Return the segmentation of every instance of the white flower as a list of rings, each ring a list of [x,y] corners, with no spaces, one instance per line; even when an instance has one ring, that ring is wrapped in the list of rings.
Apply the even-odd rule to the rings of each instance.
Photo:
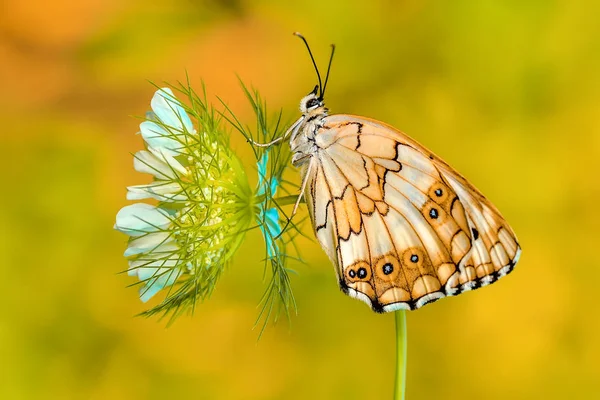
[[[185,144],[186,133],[195,133],[191,120],[175,96],[170,88],[163,88],[156,92],[151,102],[152,112],[148,113],[147,120],[140,124],[140,132],[148,146],[157,149],[162,149],[164,153],[174,156],[180,154]]]
[[[148,149],[137,152],[134,158],[134,167],[136,171],[153,175],[155,179],[151,184],[128,187],[127,200],[155,199],[164,202],[184,202],[188,199],[182,188],[182,180],[190,173],[175,157],[182,153],[187,135],[195,133],[189,117],[168,87],[156,91],[151,103],[153,112],[148,114],[151,119],[140,123],[140,130]],[[185,209],[173,211],[143,203],[138,203],[123,207],[117,214],[115,228],[131,237],[124,255],[132,258],[129,262],[129,275],[136,276],[145,284],[140,290],[140,297],[143,302],[147,301],[160,290],[173,284],[187,267],[181,256],[180,246],[174,237],[177,227],[177,220]]]
[[[163,302],[153,309],[178,309],[210,295],[218,278],[240,243],[252,219],[251,198],[252,194],[243,168],[231,150],[221,127],[210,109],[202,106],[192,112],[202,130],[202,135],[198,134],[183,106],[174,96],[170,88],[156,90],[151,103],[152,111],[140,125],[140,131],[147,148],[134,154],[134,170],[153,176],[153,183],[128,187],[127,200],[158,200],[158,206],[141,203],[125,206],[117,213],[115,228],[130,237],[125,254],[129,262],[128,273],[141,281],[140,298],[144,303],[162,289],[173,286]],[[189,94],[192,104],[198,105],[203,101]]]
[[[157,90],[151,102],[152,110],[140,125],[140,133],[145,143],[145,149],[134,154],[134,167],[137,172],[151,175],[152,183],[127,187],[127,199],[134,201],[149,201],[157,204],[136,203],[123,207],[117,214],[115,228],[129,236],[128,244],[124,254],[129,263],[128,274],[138,278],[140,286],[140,299],[145,303],[162,290],[167,291],[164,300],[143,313],[149,315],[157,313],[177,315],[210,296],[223,272],[241,245],[246,233],[257,225],[262,231],[273,276],[265,302],[280,298],[285,302],[289,301],[289,281],[285,267],[285,242],[279,239],[282,233],[278,212],[273,199],[280,182],[284,164],[270,160],[266,151],[258,162],[259,182],[256,188],[251,188],[244,167],[229,145],[229,135],[224,120],[238,130],[242,129],[206,104],[206,98],[201,98],[190,88],[181,87],[193,108],[187,108],[175,98],[171,89],[165,88]],[[194,119],[195,127],[186,109]]]

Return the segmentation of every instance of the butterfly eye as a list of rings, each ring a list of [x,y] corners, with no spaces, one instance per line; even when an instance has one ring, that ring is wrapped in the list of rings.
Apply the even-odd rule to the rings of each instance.
[[[313,108],[319,105],[319,102],[317,98],[311,98],[307,101],[306,106],[306,108],[309,109]]]

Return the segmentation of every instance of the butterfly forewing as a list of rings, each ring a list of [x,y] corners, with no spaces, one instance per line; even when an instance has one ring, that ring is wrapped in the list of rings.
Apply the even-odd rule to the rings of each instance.
[[[306,168],[308,187],[306,195],[314,230],[319,241],[336,266],[340,285],[343,291],[366,302],[377,312],[417,308],[443,297],[488,284],[511,271],[520,254],[520,248],[513,232],[497,210],[483,195],[447,164],[409,137],[389,126],[367,118],[345,115],[325,116],[314,138],[318,151],[312,156],[310,168]]]

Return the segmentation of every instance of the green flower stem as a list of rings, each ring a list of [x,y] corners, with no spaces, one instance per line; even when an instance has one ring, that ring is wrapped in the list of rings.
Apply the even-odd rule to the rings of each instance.
[[[407,338],[406,315],[406,310],[400,310],[395,312],[396,342],[396,373],[395,377],[394,400],[404,400],[406,391],[406,379],[407,357]]]

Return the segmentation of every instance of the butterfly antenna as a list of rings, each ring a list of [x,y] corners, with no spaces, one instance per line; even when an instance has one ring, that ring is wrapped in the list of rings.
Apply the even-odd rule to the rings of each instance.
[[[330,56],[324,85],[321,98],[322,97],[324,96],[328,81],[330,71],[334,54],[335,50],[335,44],[332,44],[331,47],[331,52]]]
[[[323,94],[323,87],[319,71],[316,63],[308,43],[304,36],[302,35],[298,32],[294,32],[294,35],[300,38],[304,43],[309,53],[312,62],[316,72],[318,78],[320,94],[320,98],[322,98]]]

